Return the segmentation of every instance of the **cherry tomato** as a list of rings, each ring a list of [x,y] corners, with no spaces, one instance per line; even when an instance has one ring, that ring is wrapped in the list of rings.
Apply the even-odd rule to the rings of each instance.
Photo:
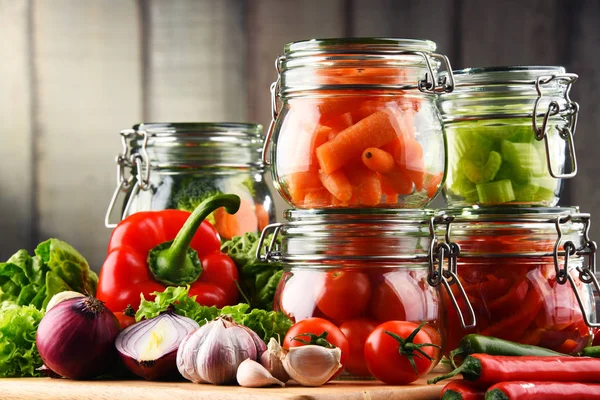
[[[302,335],[307,333],[311,333],[317,336],[321,336],[325,332],[327,332],[326,339],[332,345],[341,349],[341,364],[344,366],[349,354],[349,345],[348,340],[341,330],[331,322],[324,319],[315,317],[302,320],[296,323],[290,328],[285,337],[283,343],[283,347],[287,348],[304,346],[305,344],[298,340],[293,340],[293,338],[297,337],[303,340],[310,341],[310,337]]]
[[[371,286],[367,275],[363,273],[352,271],[345,270],[339,271],[328,272],[316,292],[317,306],[324,315],[333,320],[340,322],[360,316],[366,310],[371,293]]]
[[[420,288],[417,281],[406,271],[395,271],[385,275],[385,280],[375,287],[370,303],[370,316],[374,319],[381,322],[395,320],[402,320],[417,321],[425,319],[425,315],[426,299],[423,298],[423,289]]]
[[[401,354],[400,349],[403,345],[389,333],[393,333],[404,339],[410,336],[415,330],[419,329],[419,325],[406,321],[389,321],[378,326],[369,336],[365,344],[364,354],[368,368],[374,377],[388,384],[407,384],[416,380],[430,370],[432,362],[421,354],[409,351],[405,354]],[[418,344],[432,344],[432,338],[423,330],[418,330],[411,343]],[[432,359],[435,355],[433,346],[424,346],[419,348]],[[414,368],[409,360],[409,356],[413,359],[415,366]]]
[[[370,373],[367,367],[364,355],[364,346],[367,339],[371,332],[379,325],[374,321],[367,319],[356,319],[344,322],[340,327],[340,329],[344,334],[348,340],[349,346],[349,354],[345,366],[346,371],[357,376],[369,376]]]
[[[128,306],[124,311],[120,312],[115,312],[114,315],[116,316],[120,326],[121,331],[122,330],[131,325],[135,323],[135,312],[131,305],[128,305]]]
[[[298,321],[315,316],[316,307],[314,295],[312,290],[307,291],[307,288],[315,287],[313,285],[320,285],[323,279],[323,273],[316,271],[300,270],[293,273],[287,273],[283,278],[285,283],[281,287],[275,297],[276,307],[293,321]]]

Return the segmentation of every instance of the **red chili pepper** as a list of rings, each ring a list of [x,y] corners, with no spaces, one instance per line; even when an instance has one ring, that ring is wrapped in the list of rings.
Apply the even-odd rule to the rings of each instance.
[[[467,357],[461,366],[449,373],[435,378],[427,383],[434,383],[461,374],[464,379],[472,382],[480,387],[488,387],[497,383],[511,381],[534,381],[575,382],[586,382],[591,383],[600,382],[600,359],[581,357],[557,356],[492,356],[485,354],[474,354]]]
[[[486,390],[479,388],[467,381],[463,380],[456,380],[450,382],[446,384],[442,390],[441,395],[441,400],[485,400]]]
[[[541,382],[513,381],[499,383],[489,388],[486,394],[485,400],[503,400],[522,399],[537,400],[584,399],[589,400],[600,399],[600,384],[572,382]]]
[[[121,311],[129,304],[138,309],[141,293],[147,299],[154,299],[153,292],[162,291],[168,286],[177,286],[190,285],[189,296],[197,296],[196,301],[203,305],[222,307],[237,302],[238,291],[237,287],[238,273],[235,263],[229,256],[220,252],[220,240],[214,227],[204,218],[217,209],[223,206],[230,215],[238,211],[240,200],[237,195],[215,195],[202,202],[192,213],[176,210],[138,212],[124,219],[113,231],[108,248],[108,255],[101,269],[97,291],[97,298],[103,301],[111,311]]]

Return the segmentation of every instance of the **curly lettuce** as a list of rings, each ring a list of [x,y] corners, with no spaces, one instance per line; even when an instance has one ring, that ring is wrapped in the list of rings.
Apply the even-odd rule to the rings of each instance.
[[[54,294],[64,291],[74,291],[94,295],[96,291],[98,277],[91,269],[83,256],[67,243],[57,239],[50,239],[39,244],[35,250],[35,256],[30,256],[26,250],[20,250],[5,262],[0,264],[0,301],[11,301],[19,305],[32,305],[39,309],[44,309]]]
[[[42,361],[36,347],[36,332],[44,313],[32,305],[22,306],[10,301],[5,301],[0,304],[0,377],[28,377],[41,375],[37,369],[42,366]]]
[[[256,257],[259,241],[259,234],[249,232],[241,236],[235,236],[230,240],[224,242],[221,247],[221,251],[231,257],[238,267],[240,278],[240,289],[248,303],[254,308],[272,310],[273,308],[274,296],[279,283],[283,275],[283,268],[282,263],[259,261]],[[272,239],[272,234],[266,237],[265,243],[270,243]],[[277,243],[280,244],[279,237]]]
[[[285,336],[292,323],[283,313],[255,308],[251,309],[249,304],[241,303],[234,306],[226,306],[221,309],[214,306],[203,306],[195,301],[195,296],[188,297],[189,287],[167,287],[163,292],[154,292],[155,297],[154,301],[146,300],[142,294],[139,308],[136,314],[136,320],[154,318],[172,306],[175,313],[192,319],[202,325],[221,315],[230,315],[234,321],[251,329],[255,332],[266,342],[272,337],[279,340]]]

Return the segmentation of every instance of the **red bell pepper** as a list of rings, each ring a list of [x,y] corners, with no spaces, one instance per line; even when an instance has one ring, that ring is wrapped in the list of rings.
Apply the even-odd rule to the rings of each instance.
[[[124,219],[113,231],[108,248],[108,255],[101,269],[97,291],[97,298],[103,301],[112,312],[124,310],[128,304],[137,309],[140,303],[140,293],[147,299],[154,299],[153,292],[162,291],[168,286],[177,286],[190,285],[189,295],[196,296],[196,301],[202,305],[222,307],[237,302],[238,292],[237,284],[238,272],[235,264],[229,256],[220,252],[221,243],[216,230],[205,218],[216,209],[224,207],[228,213],[233,214],[239,209],[240,200],[237,195],[217,195],[205,200],[191,213],[178,210],[139,212]]]

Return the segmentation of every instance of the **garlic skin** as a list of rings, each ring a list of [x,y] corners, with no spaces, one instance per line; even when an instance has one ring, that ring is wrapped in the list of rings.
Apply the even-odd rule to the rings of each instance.
[[[283,351],[281,355],[281,359],[286,372],[288,373],[291,379],[304,386],[320,386],[328,382],[342,366],[340,362],[341,356],[341,350],[336,347],[331,349],[316,345],[305,345],[307,346],[295,347]]]
[[[222,384],[235,382],[237,370],[240,364],[247,359],[257,360],[267,346],[255,333],[225,317],[220,317],[198,329],[182,341],[177,351],[177,367],[182,376],[195,383],[203,383]]]
[[[245,359],[240,365],[237,370],[236,377],[238,384],[244,387],[256,388],[257,387],[263,387],[275,385],[284,386],[284,383],[277,379],[262,365],[251,359]]]
[[[263,352],[260,358],[260,362],[270,373],[273,377],[285,383],[290,379],[289,374],[286,372],[280,357],[281,356],[282,348],[277,340],[273,338],[271,338],[267,346],[267,350]]]

